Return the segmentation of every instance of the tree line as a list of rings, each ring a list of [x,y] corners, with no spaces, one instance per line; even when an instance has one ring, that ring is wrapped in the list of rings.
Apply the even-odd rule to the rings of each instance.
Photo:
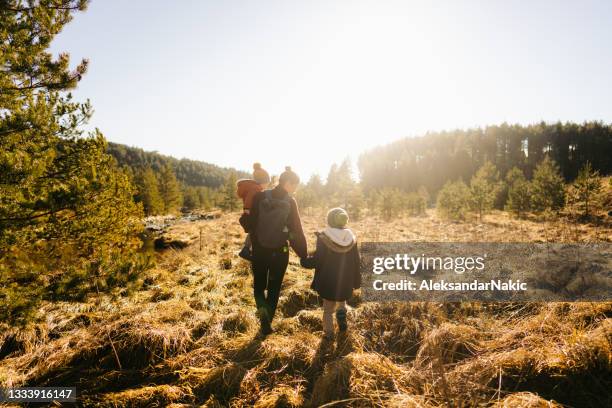
[[[564,209],[569,209],[573,215],[586,220],[600,212],[610,200],[610,189],[605,187],[599,171],[594,170],[590,162],[585,163],[572,183],[566,184],[559,167],[550,157],[545,157],[536,167],[530,180],[526,178],[522,170],[516,167],[510,169],[503,178],[494,164],[488,161],[479,168],[468,184],[460,180],[448,181],[437,194],[436,209],[441,216],[452,219],[465,219],[471,212],[476,214],[481,222],[485,214],[495,207],[506,210],[521,218],[529,213],[538,214],[546,213],[558,214]]]
[[[447,179],[440,190],[431,194],[423,184],[411,192],[397,187],[365,188],[363,182],[359,183],[352,178],[350,161],[346,159],[340,166],[332,165],[325,184],[319,175],[314,175],[297,191],[298,201],[305,210],[315,207],[326,208],[340,206],[346,208],[354,219],[359,219],[366,208],[370,215],[377,215],[387,220],[403,215],[416,216],[424,215],[428,207],[434,206],[441,217],[452,219],[465,219],[474,213],[480,220],[492,209],[506,210],[521,218],[529,214],[539,214],[546,213],[559,214],[561,210],[568,209],[581,219],[589,219],[612,204],[612,186],[605,188],[602,175],[588,160],[579,170],[576,178],[569,185],[564,178],[559,165],[547,154],[535,167],[529,179],[519,167],[510,168],[504,175],[491,161],[486,161],[465,183],[461,178]]]
[[[172,214],[199,209],[208,210],[215,208],[231,211],[237,210],[240,206],[239,200],[236,193],[237,172],[231,171],[227,174],[224,184],[217,188],[213,188],[206,186],[193,186],[180,183],[170,164],[165,164],[160,171],[155,171],[150,165],[142,168],[128,169],[135,187],[134,201],[142,204],[145,216]]]
[[[248,173],[229,168],[225,168],[212,164],[200,161],[187,159],[178,159],[171,156],[163,155],[157,152],[147,152],[140,148],[109,142],[107,152],[115,158],[120,166],[127,166],[133,170],[149,167],[156,173],[161,173],[164,168],[168,166],[172,169],[178,181],[183,185],[197,187],[207,187],[215,189],[223,186],[231,173],[235,173],[238,178],[248,177]]]
[[[547,156],[557,164],[561,175],[566,182],[572,182],[578,175],[580,170],[588,161],[593,169],[604,175],[612,174],[612,126],[599,122],[549,124],[543,122],[526,126],[505,124],[474,129],[437,132],[430,132],[423,136],[403,139],[364,153],[358,161],[363,190],[395,188],[405,191],[415,191],[422,186],[434,196],[449,180],[461,179],[467,184],[485,162],[490,162],[504,175],[513,168],[517,168],[528,178],[532,177],[538,164]]]
[[[218,166],[204,162],[186,159],[179,159],[154,152],[147,152],[142,149],[109,142],[107,151],[129,175],[136,188],[134,199],[142,204],[145,215],[152,215],[169,214],[198,209],[210,209],[214,207],[225,209],[236,209],[238,205],[234,192],[235,186],[228,186],[239,178],[249,177],[248,173]],[[227,195],[231,189],[232,199]]]

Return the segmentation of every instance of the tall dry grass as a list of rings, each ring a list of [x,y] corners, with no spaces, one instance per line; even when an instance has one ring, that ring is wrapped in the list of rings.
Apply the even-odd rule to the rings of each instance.
[[[258,407],[303,406],[366,406],[389,407],[484,406],[507,407],[612,406],[612,303],[499,304],[465,303],[362,303],[358,291],[350,302],[349,331],[332,342],[322,339],[320,300],[309,288],[312,272],[300,268],[297,258],[291,258],[272,335],[264,339],[257,336],[258,325],[254,313],[249,265],[235,256],[244,238],[233,213],[218,219],[176,226],[175,233],[190,237],[191,245],[182,250],[169,249],[157,255],[157,266],[147,273],[143,290],[128,298],[120,292],[92,297],[81,303],[45,303],[42,321],[24,328],[0,327],[0,386],[76,385],[81,406],[211,406],[254,406]],[[568,221],[515,220],[500,212],[489,214],[481,224],[440,221],[431,211],[425,217],[400,219],[385,223],[373,216],[351,223],[360,240],[397,241],[591,241],[612,239],[610,225],[576,225]],[[323,227],[321,214],[303,217],[310,245],[314,245],[314,231]],[[203,232],[202,250],[198,241],[200,227]]]

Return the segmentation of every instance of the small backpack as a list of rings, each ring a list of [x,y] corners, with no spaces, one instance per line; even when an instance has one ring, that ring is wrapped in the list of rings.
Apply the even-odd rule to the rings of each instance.
[[[285,245],[289,236],[289,232],[287,224],[291,207],[290,200],[288,196],[282,199],[277,199],[272,196],[272,190],[263,191],[265,196],[259,203],[259,211],[256,229],[256,233],[257,239],[260,245],[265,248],[274,249],[279,248]]]

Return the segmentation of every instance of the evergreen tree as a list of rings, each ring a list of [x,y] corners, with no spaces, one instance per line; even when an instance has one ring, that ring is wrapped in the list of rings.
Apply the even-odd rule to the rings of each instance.
[[[178,212],[182,206],[183,200],[181,189],[174,172],[172,168],[168,163],[162,169],[159,176],[159,191],[163,201],[165,213],[169,214]]]
[[[313,191],[307,186],[303,186],[305,187],[299,189],[296,193],[296,199],[301,207],[309,214],[310,214],[309,210],[313,207],[317,205],[317,200]]]
[[[365,198],[362,191],[360,187],[356,185],[354,188],[347,193],[346,206],[346,210],[349,214],[349,215],[353,220],[357,220],[361,219],[362,215],[365,205]]]
[[[410,216],[417,216],[425,214],[426,204],[426,199],[424,195],[417,192],[410,192],[405,195],[404,202]]]
[[[197,190],[200,204],[201,208],[208,210],[212,208],[216,204],[215,191],[214,191],[207,187],[199,187]]]
[[[368,209],[371,214],[376,214],[381,207],[382,196],[379,190],[372,189],[367,192],[365,197],[366,205]]]
[[[83,61],[71,72],[67,53],[56,59],[46,51],[54,37],[71,20],[73,11],[85,9],[87,1],[67,0],[41,0],[28,2],[5,0],[0,8],[0,172],[0,321],[22,323],[35,314],[37,304],[42,299],[64,299],[84,296],[88,292],[127,282],[135,273],[133,253],[139,242],[136,235],[141,228],[142,209],[132,199],[134,191],[127,175],[117,167],[113,158],[106,154],[107,143],[98,130],[84,137],[81,127],[90,118],[92,111],[90,103],[75,103],[67,91],[75,87],[87,68],[87,62]]]
[[[301,207],[307,209],[313,207],[318,207],[323,205],[323,200],[325,193],[323,184],[320,177],[317,175],[313,175],[305,185],[299,189],[296,193],[296,197]]]
[[[158,188],[158,181],[154,171],[149,165],[146,168],[138,170],[135,179],[138,192],[135,199],[142,204],[146,215],[157,215],[163,213],[164,209],[164,203]]]
[[[418,195],[421,197],[425,204],[425,209],[429,207],[431,198],[429,193],[426,187],[422,186],[420,186],[417,191]]]
[[[337,177],[338,167],[336,163],[333,163],[330,168],[326,181],[325,188],[325,196],[329,197],[333,196],[336,191],[337,185],[338,185],[337,181]]]
[[[311,176],[311,177],[304,187],[303,189],[305,189],[311,192],[313,204],[311,205],[315,207],[323,205],[325,193],[325,187],[319,175],[317,174]]]
[[[231,172],[227,178],[221,194],[219,205],[221,209],[228,211],[235,211],[240,208],[240,201],[236,193],[236,186],[237,178],[235,172]]]
[[[565,189],[564,180],[560,173],[559,168],[553,160],[546,156],[544,160],[538,164],[534,172],[532,182],[532,209],[538,212],[548,210],[559,211],[565,205]]]
[[[583,217],[589,217],[594,209],[598,209],[599,199],[599,195],[602,190],[602,186],[598,171],[594,171],[589,161],[580,170],[577,177],[572,186],[572,200],[580,206]]]
[[[492,208],[500,188],[498,171],[490,161],[486,161],[480,168],[472,178],[470,184],[470,188],[472,208],[479,213],[479,221],[482,221],[484,213]]]
[[[455,182],[447,182],[438,193],[436,211],[443,217],[451,219],[465,219],[470,207],[471,197],[471,191],[463,181],[457,181]]]
[[[386,220],[390,220],[400,215],[403,208],[402,199],[402,193],[397,189],[384,189],[380,191],[378,200],[379,210],[382,217]]]
[[[506,179],[508,190],[508,198],[506,204],[506,209],[515,213],[520,219],[526,212],[530,210],[531,204],[531,188],[530,184],[526,179],[522,171],[514,166],[507,174]]]
[[[327,197],[331,202],[331,206],[338,206],[345,207],[347,206],[348,196],[355,186],[355,182],[352,178],[351,163],[348,158],[342,162],[340,166],[333,164],[328,175],[328,178],[325,187],[327,193]]]
[[[306,186],[312,190],[317,197],[322,197],[324,193],[324,189],[325,187],[322,181],[320,176],[317,174],[313,174],[307,183]]]
[[[201,207],[200,201],[200,197],[197,188],[190,186],[183,186],[183,204],[186,210],[193,210]]]

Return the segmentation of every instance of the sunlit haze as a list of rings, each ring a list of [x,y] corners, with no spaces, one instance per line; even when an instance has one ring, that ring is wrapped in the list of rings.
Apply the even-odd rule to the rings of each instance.
[[[53,52],[68,51],[74,64],[82,58],[90,58],[90,68],[74,95],[80,100],[90,98],[96,112],[90,125],[99,128],[109,140],[178,157],[185,157],[248,170],[255,160],[276,174],[288,163],[304,178],[315,172],[325,176],[331,164],[350,156],[354,162],[363,150],[400,138],[422,134],[427,131],[481,126],[505,122],[528,124],[540,121],[612,120],[612,55],[609,42],[612,37],[612,1],[450,1],[446,2],[382,1],[143,1],[93,0],[87,13],[79,13],[53,43]]]

